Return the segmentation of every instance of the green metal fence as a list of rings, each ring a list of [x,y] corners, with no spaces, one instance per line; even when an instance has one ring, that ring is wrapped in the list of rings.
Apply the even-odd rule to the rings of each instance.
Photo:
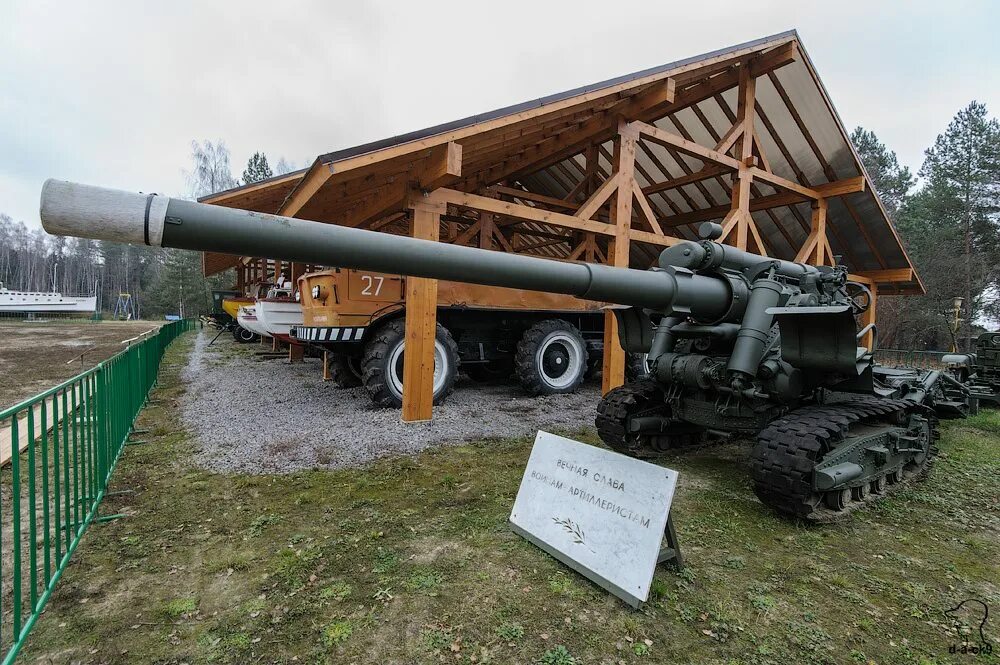
[[[944,369],[947,365],[941,361],[943,357],[948,352],[893,349],[880,349],[875,351],[875,360],[881,364],[894,367],[906,367],[928,369]]]
[[[193,320],[170,322],[111,358],[61,384],[0,413],[0,462],[6,466],[0,474],[0,617],[0,649],[4,665],[13,661],[47,602],[88,525],[118,516],[98,516],[99,505],[106,495],[109,480],[136,419],[154,385],[164,350],[177,336],[197,325]]]

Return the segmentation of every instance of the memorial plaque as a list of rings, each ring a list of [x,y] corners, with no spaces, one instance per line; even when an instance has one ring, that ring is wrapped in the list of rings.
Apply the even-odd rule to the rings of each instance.
[[[509,519],[513,530],[575,570],[635,607],[646,601],[658,558],[678,475],[675,471],[539,430]]]

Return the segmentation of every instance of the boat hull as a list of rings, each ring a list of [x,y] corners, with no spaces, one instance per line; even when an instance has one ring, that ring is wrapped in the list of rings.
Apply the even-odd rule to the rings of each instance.
[[[238,319],[239,309],[244,306],[253,305],[255,299],[249,298],[225,298],[222,302],[222,307],[225,312],[231,316],[234,320]]]
[[[295,301],[280,299],[261,299],[256,302],[255,311],[258,323],[269,335],[286,341],[290,341],[290,331],[293,326],[301,326],[303,322],[303,313],[301,304]]]
[[[62,296],[58,293],[22,292],[2,290],[0,294],[0,313],[59,313],[63,312],[92,313],[97,309],[97,296],[81,297]]]
[[[240,326],[254,333],[263,337],[270,337],[270,334],[261,326],[256,314],[256,306],[244,306],[239,309],[237,320]]]

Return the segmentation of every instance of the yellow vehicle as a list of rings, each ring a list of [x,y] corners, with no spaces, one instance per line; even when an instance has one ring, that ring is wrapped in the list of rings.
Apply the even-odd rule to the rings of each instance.
[[[600,303],[584,301],[567,296],[441,281],[438,286],[437,329],[435,347],[434,402],[441,403],[452,390],[459,368],[475,380],[492,381],[515,377],[531,395],[575,392],[595,363],[599,366],[603,349],[603,315]],[[300,342],[332,351],[331,370],[335,382],[342,387],[364,385],[372,400],[380,406],[400,406],[402,397],[404,334],[405,276],[362,271],[334,269],[302,275],[298,283],[303,312],[303,325],[292,329],[292,336]]]

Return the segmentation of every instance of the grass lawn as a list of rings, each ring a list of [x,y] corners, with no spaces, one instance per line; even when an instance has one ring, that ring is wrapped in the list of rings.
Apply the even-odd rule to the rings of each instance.
[[[746,446],[731,443],[667,457],[662,463],[681,472],[673,513],[687,568],[657,572],[650,604],[636,612],[510,532],[506,521],[531,447],[530,439],[487,441],[379,462],[363,469],[275,476],[216,475],[194,468],[189,461],[194,442],[180,429],[176,400],[185,388],[177,376],[194,339],[188,334],[169,349],[156,399],[139,420],[150,444],[127,449],[111,489],[133,488],[136,493],[107,499],[102,513],[128,512],[132,517],[91,527],[27,645],[24,662],[355,663],[641,663],[645,662],[806,663],[1000,662],[1000,644],[989,657],[948,653],[963,637],[944,612],[967,598],[980,598],[1000,615],[1000,489],[1000,412],[944,424],[940,456],[928,480],[901,491],[843,524],[807,527],[778,517],[757,501],[750,488]],[[978,617],[968,607],[960,613],[978,642]],[[1000,620],[992,617],[985,637],[1000,643]],[[595,444],[597,436],[588,428],[568,435]]]

